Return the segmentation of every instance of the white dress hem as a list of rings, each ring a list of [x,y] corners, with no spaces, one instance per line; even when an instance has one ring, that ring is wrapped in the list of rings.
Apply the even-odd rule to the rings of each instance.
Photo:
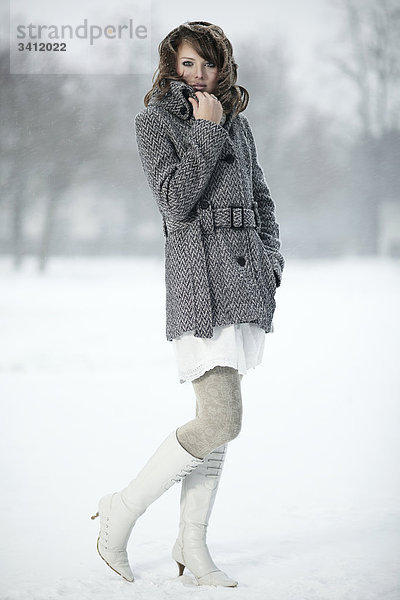
[[[265,331],[258,325],[254,323],[236,323],[228,325],[214,327],[214,334],[212,338],[196,338],[193,331],[186,332],[172,341],[177,362],[179,382],[192,381],[217,365],[231,367],[237,369],[240,375],[246,374],[249,369],[258,366],[262,361],[265,337]]]

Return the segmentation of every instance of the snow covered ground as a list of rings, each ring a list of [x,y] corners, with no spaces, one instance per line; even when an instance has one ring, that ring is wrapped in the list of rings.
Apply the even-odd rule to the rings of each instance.
[[[254,600],[400,600],[399,416],[400,380],[400,262],[380,259],[287,260],[283,281],[276,295],[275,332],[267,335],[263,364],[245,375],[242,384],[244,416],[241,434],[229,444],[224,473],[210,522],[208,541],[215,563],[240,582],[236,589],[196,587],[190,574],[178,579],[177,565],[170,556],[178,526],[180,485],[175,485],[146,510],[134,529],[127,548],[136,581],[130,584],[112,572],[96,553],[98,520],[91,521],[100,496],[127,485],[170,431],[194,417],[194,394],[190,383],[179,384],[171,343],[166,341],[164,331],[164,278],[162,262],[150,259],[51,259],[49,273],[37,274],[35,261],[28,259],[20,273],[12,271],[10,258],[0,259],[1,532],[0,567],[0,600],[98,599],[103,600],[188,598]]]

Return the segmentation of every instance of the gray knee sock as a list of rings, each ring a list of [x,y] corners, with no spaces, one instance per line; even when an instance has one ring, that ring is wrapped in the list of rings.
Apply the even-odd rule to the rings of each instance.
[[[185,449],[195,457],[202,458],[221,445],[234,439],[240,433],[242,417],[242,402],[239,371],[231,367],[217,366],[192,381],[196,397],[196,418],[179,427],[176,433],[178,440]]]

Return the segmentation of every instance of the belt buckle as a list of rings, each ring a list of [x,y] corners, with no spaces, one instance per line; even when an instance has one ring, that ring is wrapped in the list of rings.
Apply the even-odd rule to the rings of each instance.
[[[232,205],[228,208],[230,208],[230,224],[231,228],[242,229],[244,229],[244,207],[241,205]],[[233,210],[238,208],[241,209],[241,223],[239,226],[235,225],[234,226]]]

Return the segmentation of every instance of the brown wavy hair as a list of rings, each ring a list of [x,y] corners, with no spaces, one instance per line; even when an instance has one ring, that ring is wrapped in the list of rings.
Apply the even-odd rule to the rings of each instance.
[[[146,107],[154,90],[157,90],[161,98],[168,92],[171,80],[184,81],[183,77],[178,75],[176,70],[177,52],[180,45],[183,41],[190,43],[199,55],[204,59],[216,65],[218,70],[218,78],[215,93],[221,103],[225,113],[233,112],[235,116],[247,108],[249,100],[249,93],[243,86],[236,85],[238,64],[234,61],[232,45],[220,27],[211,23],[203,21],[187,21],[171,31],[160,43],[158,47],[159,57],[159,64],[152,78],[153,85],[144,98],[144,103]]]

